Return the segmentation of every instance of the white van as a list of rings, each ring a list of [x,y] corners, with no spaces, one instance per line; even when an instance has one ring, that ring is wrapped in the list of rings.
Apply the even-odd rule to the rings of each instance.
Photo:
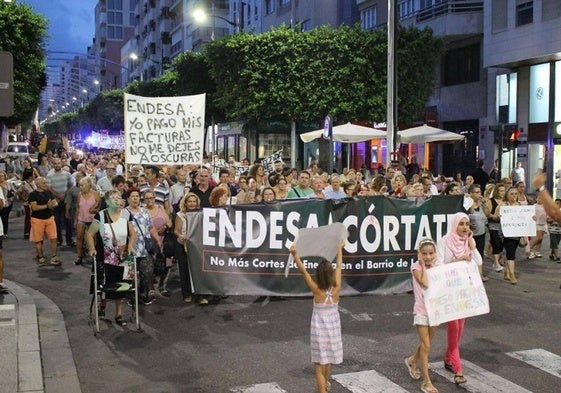
[[[27,142],[9,142],[2,152],[1,155],[2,158],[12,157],[17,158],[25,158],[29,156],[29,147]]]

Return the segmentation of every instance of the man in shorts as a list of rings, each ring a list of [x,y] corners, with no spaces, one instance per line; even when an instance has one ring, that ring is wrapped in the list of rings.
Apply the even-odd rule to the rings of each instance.
[[[8,290],[3,281],[3,274],[4,270],[2,246],[3,230],[3,225],[1,219],[0,221],[0,294],[4,294],[8,293]],[[1,210],[4,206],[5,198],[1,187],[0,188],[0,208]]]
[[[57,255],[57,229],[53,211],[58,205],[56,198],[50,190],[45,178],[40,177],[35,180],[36,190],[30,193],[29,198],[29,203],[31,211],[31,226],[30,241],[34,242],[35,244],[39,266],[46,266],[47,262],[43,255],[43,240],[45,236],[49,239],[51,252],[51,265],[57,266],[61,264],[61,260]]]

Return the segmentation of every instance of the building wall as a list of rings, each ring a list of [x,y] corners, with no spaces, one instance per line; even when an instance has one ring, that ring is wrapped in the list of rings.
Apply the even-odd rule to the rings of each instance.
[[[515,66],[525,63],[538,63],[550,59],[560,59],[561,45],[561,2],[557,0],[533,0],[533,23],[526,24],[521,26],[516,26],[516,1],[493,0],[493,7],[486,7],[484,28],[485,36],[485,52],[484,67]],[[500,20],[506,16],[506,21]]]
[[[283,24],[290,26],[293,24],[301,24],[305,29],[327,24],[336,27],[342,23],[342,16],[339,7],[340,0],[293,0],[288,2],[286,7],[280,7],[280,3],[276,1],[276,7],[274,11],[270,13],[266,13],[266,8],[262,5],[263,13],[262,27],[263,31],[268,31],[273,27],[277,27]]]

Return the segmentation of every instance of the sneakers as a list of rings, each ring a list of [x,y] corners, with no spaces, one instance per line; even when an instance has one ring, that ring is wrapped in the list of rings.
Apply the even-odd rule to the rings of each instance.
[[[504,267],[500,265],[495,265],[493,269],[497,272],[500,272],[504,270]]]
[[[156,300],[155,297],[151,296],[144,296],[146,297],[142,297],[142,303],[145,305],[149,305],[153,303]]]
[[[61,261],[59,257],[55,255],[51,257],[50,262],[51,265],[57,266],[61,265]]]
[[[187,296],[182,300],[186,303],[191,303],[193,300],[192,296]]]
[[[48,264],[45,258],[43,257],[39,257],[37,260],[39,266],[47,266]]]
[[[529,260],[534,259],[536,258],[536,254],[535,256],[534,252],[530,252],[527,256],[528,261]]]
[[[170,297],[171,295],[171,293],[166,289],[160,289],[159,292],[161,296],[166,297]]]
[[[199,299],[199,304],[202,305],[208,305],[209,303],[207,298],[203,297]]]
[[[535,252],[535,256],[538,258],[541,258],[542,256],[543,255],[539,252]]]

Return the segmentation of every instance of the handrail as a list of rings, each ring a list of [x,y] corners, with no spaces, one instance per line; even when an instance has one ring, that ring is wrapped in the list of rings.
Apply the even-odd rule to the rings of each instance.
[[[400,18],[405,19],[415,17],[416,22],[421,22],[436,18],[437,17],[443,15],[456,13],[475,12],[482,12],[484,8],[484,1],[473,1],[467,0],[463,1],[451,0],[450,1],[446,1],[439,4],[424,8],[420,10],[416,10],[406,15],[401,15]]]
[[[455,1],[451,2],[447,2],[443,3],[427,8],[418,11],[415,15],[417,22],[420,22],[432,19],[442,15],[455,13],[476,12],[482,12],[484,8],[484,3],[481,1],[463,1],[461,2]]]

